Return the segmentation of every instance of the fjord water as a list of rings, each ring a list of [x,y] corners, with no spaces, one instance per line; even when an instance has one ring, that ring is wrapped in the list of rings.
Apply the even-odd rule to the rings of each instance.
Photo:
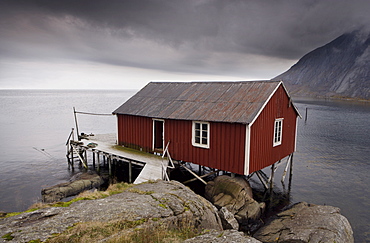
[[[75,127],[73,107],[80,111],[110,114],[129,97],[135,92],[131,91],[111,91],[42,90],[0,90],[0,135],[1,139],[0,154],[0,210],[8,212],[25,210],[32,204],[41,198],[41,189],[66,181],[72,176],[72,172],[67,170],[66,153],[66,148],[65,144],[72,127]],[[116,132],[116,116],[99,116],[77,115],[80,132],[102,134]]]
[[[120,90],[0,90],[0,135],[1,139],[0,154],[0,211],[22,211],[41,198],[40,189],[67,181],[73,174],[67,168],[65,143],[72,127],[74,127],[73,106],[78,111],[101,113],[110,113],[130,97],[136,91]],[[299,122],[298,128],[297,151],[294,155],[293,176],[291,192],[291,203],[305,201],[310,203],[336,206],[341,208],[341,213],[348,218],[354,230],[356,242],[365,242],[370,240],[370,192],[369,188],[370,180],[370,161],[369,157],[370,147],[370,105],[347,102],[335,102],[311,100],[295,102],[303,117]],[[80,132],[100,134],[116,132],[116,118],[112,116],[98,116],[78,115],[78,120]],[[278,188],[280,178],[275,177],[275,181]],[[305,123],[305,111],[307,107],[308,117]]]
[[[298,130],[297,151],[294,155],[292,191],[292,202],[303,201],[315,204],[330,205],[339,207],[342,213],[350,222],[354,231],[355,242],[370,242],[370,191],[369,187],[370,181],[370,103],[361,104],[341,101],[307,101],[296,102],[296,104],[302,115],[303,119],[299,120]],[[307,120],[305,123],[306,109],[307,107]]]

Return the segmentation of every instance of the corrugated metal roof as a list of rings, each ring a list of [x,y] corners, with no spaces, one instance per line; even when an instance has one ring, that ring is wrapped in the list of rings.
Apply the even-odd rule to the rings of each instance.
[[[249,124],[263,107],[266,102],[281,83],[280,81],[244,81],[242,82],[151,82],[112,113],[117,114],[122,114],[142,116],[156,118],[171,119],[192,120],[241,123]]]

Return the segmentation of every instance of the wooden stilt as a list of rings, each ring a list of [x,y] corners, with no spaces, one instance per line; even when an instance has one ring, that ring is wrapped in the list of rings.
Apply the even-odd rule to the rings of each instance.
[[[112,168],[110,155],[109,154],[107,158],[109,171],[109,176],[112,176]]]
[[[87,156],[87,151],[85,148],[84,153],[84,157],[86,165],[85,169],[86,167],[86,170],[88,165]]]
[[[275,167],[275,162],[271,167],[271,174],[269,180],[269,186],[271,190],[273,189],[273,185],[274,175],[276,170]]]
[[[74,159],[73,148],[71,144],[70,146],[71,154],[70,152],[71,156],[72,170],[74,170]]]
[[[132,183],[132,163],[130,159],[129,162],[129,178],[128,179],[129,183]]]
[[[97,156],[97,171],[99,174],[100,170],[100,154],[98,151]]]
[[[260,171],[256,171],[256,173],[255,173],[260,180],[263,185],[267,191],[268,187],[269,189],[268,183],[266,182],[262,173],[262,171],[258,170]]]
[[[308,108],[306,106],[305,115],[305,124],[307,122],[308,112]]]
[[[282,177],[281,182],[284,183],[287,171],[291,161],[291,157],[292,155],[291,153],[288,157],[285,169],[284,170]]]
[[[76,113],[75,108],[74,106],[73,109],[75,121],[77,135],[78,142],[79,141],[81,140],[79,133],[79,131],[78,126]]]
[[[289,179],[288,188],[288,192],[290,195],[292,181],[293,167],[293,153],[291,155],[290,162],[290,166]]]
[[[92,149],[93,163],[93,167],[95,171],[95,151],[96,150]]]

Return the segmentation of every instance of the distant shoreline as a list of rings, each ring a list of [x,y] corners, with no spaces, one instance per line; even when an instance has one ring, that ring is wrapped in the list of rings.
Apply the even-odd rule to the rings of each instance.
[[[304,101],[311,101],[315,100],[326,101],[341,101],[359,103],[370,103],[370,99],[357,98],[345,97],[338,97],[320,96],[299,96],[291,95],[293,99],[295,102]]]

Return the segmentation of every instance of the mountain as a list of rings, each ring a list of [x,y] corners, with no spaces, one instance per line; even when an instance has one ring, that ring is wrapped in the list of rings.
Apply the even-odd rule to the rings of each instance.
[[[310,52],[304,56],[294,65],[287,71],[276,77],[272,80],[283,80],[290,93],[294,96],[325,97],[340,98],[370,99],[370,33],[362,31],[355,31],[353,32],[344,34],[329,43]]]

